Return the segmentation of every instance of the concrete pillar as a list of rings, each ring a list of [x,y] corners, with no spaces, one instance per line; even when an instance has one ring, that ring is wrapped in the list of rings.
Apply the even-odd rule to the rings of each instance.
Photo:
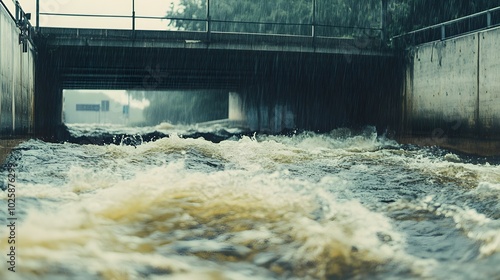
[[[290,106],[281,104],[274,104],[273,117],[271,121],[271,130],[274,132],[280,132],[286,129],[291,129],[295,127],[295,115],[293,111],[291,110]]]
[[[38,54],[36,67],[35,96],[35,135],[38,137],[49,140],[54,140],[58,138],[59,129],[62,124],[62,116],[63,90],[61,86],[59,64],[57,58],[49,51],[47,51],[40,43]]]
[[[243,107],[243,102],[241,97],[239,93],[235,92],[229,92],[228,113],[228,119],[234,121],[243,121],[246,119],[244,114]]]

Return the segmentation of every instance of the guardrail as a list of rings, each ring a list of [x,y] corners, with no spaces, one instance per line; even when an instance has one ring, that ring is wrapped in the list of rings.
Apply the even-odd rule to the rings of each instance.
[[[432,41],[443,40],[453,37],[480,30],[495,27],[500,25],[500,7],[494,8],[455,19],[416,30],[392,37],[390,40],[397,46],[403,46],[414,45]]]
[[[293,26],[297,27],[298,33],[303,33],[306,28],[308,34],[298,34],[312,37],[323,36],[318,33],[318,29],[326,29],[355,30],[359,33],[369,34],[373,37],[376,33],[380,38],[384,38],[384,29],[382,25],[380,28],[367,27],[347,26],[324,24],[318,22],[316,18],[317,11],[316,4],[316,0],[312,0],[311,7],[311,21],[307,23],[279,22],[245,21],[239,21],[212,19],[212,11],[211,0],[206,0],[206,14],[205,18],[189,18],[149,16],[145,16],[137,15],[135,11],[135,0],[131,0],[132,9],[131,14],[127,15],[99,14],[67,13],[60,13],[40,12],[40,0],[36,0],[36,24],[37,30],[40,26],[40,16],[67,17],[83,17],[106,18],[122,18],[131,20],[131,30],[136,30],[136,21],[139,19],[164,20],[170,20],[190,22],[200,22],[203,27],[202,32],[206,32],[208,41],[212,32],[226,32],[223,30],[214,30],[214,28],[223,24],[231,24],[235,25],[239,24],[269,26]],[[276,34],[293,35],[298,35],[291,32],[284,32]],[[256,32],[247,32],[251,34]]]
[[[28,41],[34,45],[32,36],[34,33],[34,29],[30,22],[31,17],[31,13],[25,13],[18,1],[15,1],[15,10],[13,15],[12,12],[6,4],[1,0],[0,1],[1,4],[9,14],[16,24],[16,26],[20,29],[19,40],[19,44],[23,44],[23,52],[27,53],[28,49]]]
[[[31,13],[25,13],[18,1],[16,1],[16,13],[15,17],[16,21],[16,24],[20,30],[21,31],[19,37],[19,44],[23,44],[23,52],[27,52],[28,50],[28,41],[29,41],[34,45],[33,43],[32,36],[34,32],[34,29],[30,22],[31,17]]]

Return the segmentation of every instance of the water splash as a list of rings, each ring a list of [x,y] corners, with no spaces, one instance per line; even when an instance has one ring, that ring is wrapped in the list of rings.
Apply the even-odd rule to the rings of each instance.
[[[475,164],[456,159],[448,152],[436,154],[424,149],[407,148],[377,135],[372,128],[359,132],[342,129],[326,134],[304,132],[286,136],[255,135],[232,138],[215,144],[202,138],[186,139],[175,133],[156,141],[144,142],[134,147],[127,145],[97,145],[53,144],[31,139],[17,147],[11,157],[19,166],[18,198],[23,211],[19,223],[19,268],[18,279],[53,279],[59,277],[90,279],[191,279],[195,277],[211,279],[323,279],[372,277],[376,279],[395,278],[439,278],[449,275],[464,277],[479,267],[485,277],[499,271],[492,265],[499,256],[499,167],[494,164]],[[5,210],[6,193],[0,193],[0,209]],[[1,264],[0,277],[12,277]],[[5,238],[5,229],[0,229],[0,238]]]

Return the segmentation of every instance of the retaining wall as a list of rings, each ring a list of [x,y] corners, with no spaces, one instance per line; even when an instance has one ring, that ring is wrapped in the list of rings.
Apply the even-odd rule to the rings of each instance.
[[[427,145],[437,145],[456,149],[471,153],[489,155],[500,155],[500,56],[498,49],[500,42],[500,27],[442,41],[433,42],[421,45],[409,50],[406,68],[406,79],[403,103],[403,134],[407,141]]]
[[[12,17],[2,4],[0,6],[0,107],[0,138],[6,138],[29,135],[33,133],[34,127],[34,86],[35,64],[35,52],[33,46],[29,43],[28,52],[23,53],[23,46],[19,42],[19,37],[20,31]]]

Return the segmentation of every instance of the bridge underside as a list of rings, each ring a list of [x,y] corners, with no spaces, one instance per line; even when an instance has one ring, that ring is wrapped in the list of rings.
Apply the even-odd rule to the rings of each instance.
[[[147,32],[131,34],[132,31],[89,30],[43,29],[37,40],[38,51],[37,78],[37,127],[50,134],[60,123],[62,89],[126,89],[141,90],[192,89],[217,89],[239,93],[245,105],[245,109],[253,120],[255,130],[279,130],[290,126],[314,130],[327,130],[337,127],[369,124],[395,128],[400,105],[400,62],[395,56],[377,49],[370,40],[362,41],[339,39],[241,34],[212,34],[209,42],[205,33],[175,33],[176,38],[169,32]],[[293,115],[293,122],[281,124],[278,115]]]
[[[310,73],[311,68],[344,60],[348,61],[356,57],[390,57],[389,53],[381,51],[375,47],[379,42],[368,38],[358,39],[315,38],[299,36],[217,33],[210,34],[210,39],[205,32],[186,32],[111,30],[101,30],[42,28],[39,34],[37,45],[46,51],[45,56],[49,56],[56,65],[62,87],[68,89],[129,89],[134,88],[157,89],[196,89],[200,88],[235,89],[252,85],[281,71],[292,72],[302,75],[305,68]]]
[[[59,76],[61,87],[65,89],[142,89],[146,90],[177,89],[218,89],[237,90],[270,80],[287,77],[297,79],[312,79],[318,75],[324,75],[323,71],[341,71],[351,67],[357,68],[362,65],[376,63],[378,59],[370,57],[332,54],[319,54],[305,53],[234,51],[195,49],[160,49],[156,48],[140,49],[121,47],[102,48],[96,47],[59,47],[54,50],[53,62],[58,66],[53,73]]]

